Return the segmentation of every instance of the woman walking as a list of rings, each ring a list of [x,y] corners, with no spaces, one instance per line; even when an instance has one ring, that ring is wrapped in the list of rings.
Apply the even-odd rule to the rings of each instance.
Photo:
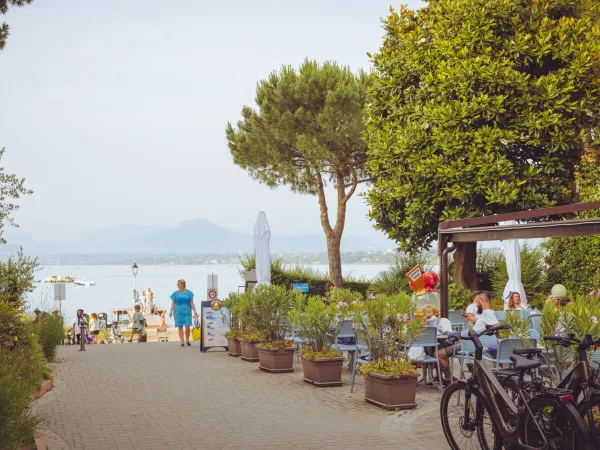
[[[73,329],[75,333],[77,345],[78,343],[79,345],[82,338],[85,339],[85,332],[87,328],[88,323],[84,313],[83,309],[78,309],[76,317],[73,325]]]
[[[175,325],[178,329],[181,344],[181,348],[185,346],[184,339],[184,334],[183,327],[185,327],[185,340],[188,346],[191,346],[190,339],[190,328],[192,324],[192,317],[196,318],[199,317],[194,304],[193,299],[194,295],[191,291],[186,289],[186,284],[184,279],[178,280],[177,285],[178,290],[174,292],[171,296],[172,303],[169,317],[173,317],[173,312],[175,312]],[[194,315],[192,316],[192,311],[193,309]]]

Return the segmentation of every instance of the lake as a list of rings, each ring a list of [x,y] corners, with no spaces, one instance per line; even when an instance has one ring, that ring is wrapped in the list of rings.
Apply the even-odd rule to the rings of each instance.
[[[41,281],[52,275],[67,275],[78,278],[85,277],[89,280],[96,282],[96,286],[88,287],[66,284],[66,301],[62,302],[63,315],[67,321],[73,320],[77,309],[83,308],[86,313],[97,312],[104,312],[108,314],[108,320],[112,321],[112,308],[127,307],[133,305],[133,277],[131,266],[111,265],[83,265],[77,266],[43,266],[36,273],[36,279]],[[226,297],[229,292],[243,291],[244,280],[239,274],[237,265],[151,265],[140,267],[136,281],[138,292],[151,288],[155,295],[155,305],[169,309],[171,293],[177,289],[177,279],[186,279],[187,288],[195,293],[196,306],[199,310],[199,301],[207,299],[207,275],[213,274],[218,275],[218,289],[220,298]],[[53,284],[40,282],[36,284],[36,290],[28,296],[30,309],[37,307],[46,311],[59,306],[53,299]],[[371,279],[382,271],[388,269],[388,265],[370,264],[357,265],[347,264],[343,266],[343,273],[354,277]],[[311,268],[324,273],[328,272],[328,265],[310,265]]]

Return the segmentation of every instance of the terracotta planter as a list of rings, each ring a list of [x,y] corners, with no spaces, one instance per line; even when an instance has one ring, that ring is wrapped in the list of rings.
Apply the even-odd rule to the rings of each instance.
[[[369,373],[365,380],[365,389],[366,387],[365,397],[366,401],[381,407],[391,409],[412,409],[416,407],[416,398],[417,376],[409,376],[397,378],[387,375],[382,375],[373,373]]]
[[[241,356],[241,348],[240,341],[236,338],[227,337],[228,345],[228,354],[233,357],[237,357]]]
[[[256,343],[264,342],[261,340],[255,340],[249,341],[243,340],[239,340],[240,345],[241,349],[241,359],[245,361],[252,362],[258,362],[259,360],[258,350],[256,347]]]
[[[294,372],[294,355],[295,349],[293,348],[273,349],[266,349],[258,348],[259,358],[260,363],[259,368],[269,372],[277,373]]]
[[[308,360],[302,357],[304,377],[304,381],[320,387],[341,386],[342,384],[341,377],[343,362],[343,357],[337,357],[333,358]]]

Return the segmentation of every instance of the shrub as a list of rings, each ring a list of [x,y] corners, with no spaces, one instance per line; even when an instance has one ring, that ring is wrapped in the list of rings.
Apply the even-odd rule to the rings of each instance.
[[[450,310],[465,311],[467,306],[472,302],[471,291],[459,284],[455,283],[450,283],[448,286],[448,294],[449,308]]]
[[[298,336],[302,337],[308,344],[306,349],[302,355],[307,359],[313,359],[327,355],[332,357],[341,355],[336,351],[332,351],[328,336],[331,334],[333,338],[339,333],[337,316],[338,312],[334,304],[325,304],[320,297],[315,296],[311,296],[306,303],[303,298],[297,297],[290,314],[290,318],[292,322],[297,330]],[[332,334],[332,327],[335,331]]]
[[[309,283],[311,295],[325,296],[327,291],[326,286],[330,280],[327,275],[307,267],[297,266],[289,268],[284,265],[281,259],[275,259],[271,261],[271,283],[277,285],[283,286],[287,289],[291,289],[291,285],[295,283]],[[368,295],[369,287],[371,283],[369,281],[357,279],[347,275],[344,279],[344,287],[359,292],[364,296]],[[255,255],[246,255],[240,259],[240,267],[239,272],[243,277],[247,271],[255,268]]]
[[[11,255],[6,262],[0,262],[0,285],[4,286],[3,292],[0,292],[0,303],[5,303],[10,305],[16,309],[20,309],[25,305],[27,293],[32,292],[34,288],[34,273],[38,265],[37,258],[32,258],[25,256],[21,248],[15,258]]]
[[[57,315],[44,315],[38,320],[37,325],[41,347],[45,357],[49,360],[53,360],[55,356],[57,346],[60,344],[64,337],[64,325],[63,318]]]

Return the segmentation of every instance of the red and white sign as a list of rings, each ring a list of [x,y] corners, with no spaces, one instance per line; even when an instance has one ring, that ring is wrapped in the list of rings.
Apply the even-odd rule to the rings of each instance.
[[[213,300],[217,299],[217,290],[215,289],[209,289],[208,292],[208,298],[209,300]]]

